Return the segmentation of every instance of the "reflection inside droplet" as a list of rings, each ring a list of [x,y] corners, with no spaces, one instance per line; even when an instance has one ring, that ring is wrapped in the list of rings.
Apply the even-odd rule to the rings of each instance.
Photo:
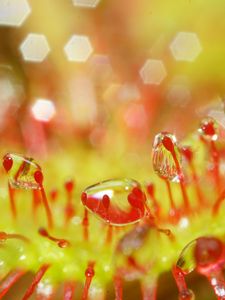
[[[13,188],[22,189],[38,189],[41,187],[40,186],[36,181],[34,177],[35,172],[41,170],[40,166],[31,158],[28,158],[24,156],[16,154],[10,153],[4,156],[3,160],[3,164],[5,168],[8,166],[7,162],[11,161],[11,163],[10,168],[7,168],[6,170],[8,174],[8,179],[10,184]]]
[[[179,172],[176,163],[174,159],[174,154],[176,157],[176,159],[180,166],[181,162],[181,155],[178,148],[177,141],[175,136],[171,134],[166,132],[163,132],[156,135],[154,140],[152,152],[152,160],[154,171],[162,178],[171,181],[175,182],[179,182],[180,181]]]
[[[144,217],[145,211],[145,195],[142,191],[140,185],[137,181],[130,179],[113,179],[104,181],[91,186],[85,189],[82,195],[82,201],[85,207],[101,219],[106,222],[113,225],[121,226],[138,222],[142,218]]]
[[[197,242],[197,240],[193,240],[184,247],[179,257],[177,262],[177,266],[181,269],[184,274],[188,274],[194,270],[196,266],[196,264],[194,254],[195,249]]]

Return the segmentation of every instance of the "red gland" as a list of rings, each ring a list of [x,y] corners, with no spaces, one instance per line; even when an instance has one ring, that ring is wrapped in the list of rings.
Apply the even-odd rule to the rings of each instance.
[[[162,142],[164,146],[168,151],[173,152],[174,150],[174,144],[172,140],[168,136],[164,136],[163,140],[162,141]]]
[[[94,268],[93,270],[94,263],[93,263],[89,265],[85,272],[85,277],[93,277],[95,275]]]
[[[204,133],[205,134],[211,136],[215,135],[216,133],[214,126],[214,122],[212,121],[207,122],[209,123],[203,123],[201,127],[201,128]]]
[[[8,238],[8,234],[4,232],[0,232],[0,240],[1,242],[6,240]]]
[[[41,185],[39,186],[42,186],[43,180],[43,175],[41,171],[36,171],[34,174],[34,178],[37,183]]]
[[[4,156],[3,161],[3,166],[6,171],[6,172],[10,172],[8,171],[12,168],[13,164],[13,160],[8,154]]]
[[[88,298],[88,294],[90,286],[92,279],[93,278],[95,274],[94,269],[94,264],[95,264],[94,262],[90,262],[88,265],[88,266],[85,272],[85,276],[86,278],[83,292],[82,296],[82,300],[87,300]]]
[[[45,228],[39,228],[38,232],[39,232],[40,235],[47,238],[52,241],[57,243],[57,245],[61,248],[65,248],[70,246],[70,245],[69,241],[68,241],[64,239],[62,239],[56,238],[50,235],[49,234]]]
[[[70,181],[65,182],[64,187],[65,185],[65,188],[69,194],[70,193],[73,191],[74,187],[74,181],[72,180],[68,180]]]
[[[1,242],[5,241],[9,239],[17,239],[27,243],[31,242],[30,241],[28,238],[21,234],[13,233],[9,233],[9,234],[4,232],[0,232],[0,240]]]

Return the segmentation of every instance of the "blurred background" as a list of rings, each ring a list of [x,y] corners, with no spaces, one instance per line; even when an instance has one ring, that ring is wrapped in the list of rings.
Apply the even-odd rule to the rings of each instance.
[[[204,0],[174,0],[168,1],[150,0],[37,0],[0,0],[0,133],[4,148],[11,147],[22,149],[33,155],[45,155],[50,151],[74,143],[85,143],[94,148],[105,147],[109,148],[125,144],[135,148],[150,142],[154,133],[163,130],[170,130],[182,137],[195,128],[202,110],[213,102],[222,103],[224,92],[225,42],[224,38],[225,26],[224,12],[225,8],[223,0],[208,1]]]

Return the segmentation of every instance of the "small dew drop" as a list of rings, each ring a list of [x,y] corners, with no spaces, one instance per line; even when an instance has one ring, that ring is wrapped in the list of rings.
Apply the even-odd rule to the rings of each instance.
[[[59,243],[57,243],[60,248],[66,248],[70,246],[70,243],[66,240],[62,239],[57,242]]]
[[[177,162],[181,165],[181,156],[177,143],[176,137],[172,134],[165,132],[163,132],[156,135],[154,140],[152,152],[152,162],[154,170],[158,176],[159,176],[163,179],[164,179],[175,182],[179,182],[180,180],[180,175],[175,162],[174,157],[176,157]]]

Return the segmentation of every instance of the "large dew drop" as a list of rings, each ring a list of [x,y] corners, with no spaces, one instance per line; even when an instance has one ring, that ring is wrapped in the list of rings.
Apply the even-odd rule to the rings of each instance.
[[[179,167],[181,164],[181,155],[178,148],[176,137],[172,134],[165,132],[163,132],[156,135],[154,140],[152,154],[152,160],[154,171],[163,179],[169,180],[170,181],[179,182],[180,180]]]
[[[35,180],[35,176],[34,175],[36,171],[41,171],[40,167],[32,158],[28,158],[24,156],[16,154],[10,153],[9,153],[4,156],[3,161],[3,165],[6,170],[8,174],[9,185],[10,184],[12,188],[21,189],[39,189],[40,187],[39,183]]]
[[[48,203],[45,191],[43,185],[43,176],[41,168],[32,158],[28,158],[24,156],[11,153],[7,153],[3,158],[3,166],[6,171],[8,175],[8,184],[10,204],[13,217],[16,219],[17,215],[16,205],[14,191],[16,189],[28,189],[39,190],[41,194],[43,203],[44,204],[47,216],[49,229],[53,227],[53,223],[51,211]]]
[[[126,179],[113,179],[100,182],[85,189],[82,195],[82,203],[89,211],[93,213],[102,220],[106,222],[111,225],[119,226],[123,226],[129,224],[135,223],[144,217],[145,213],[145,205],[146,197],[144,193],[142,192],[140,184],[135,180],[124,178]]]

